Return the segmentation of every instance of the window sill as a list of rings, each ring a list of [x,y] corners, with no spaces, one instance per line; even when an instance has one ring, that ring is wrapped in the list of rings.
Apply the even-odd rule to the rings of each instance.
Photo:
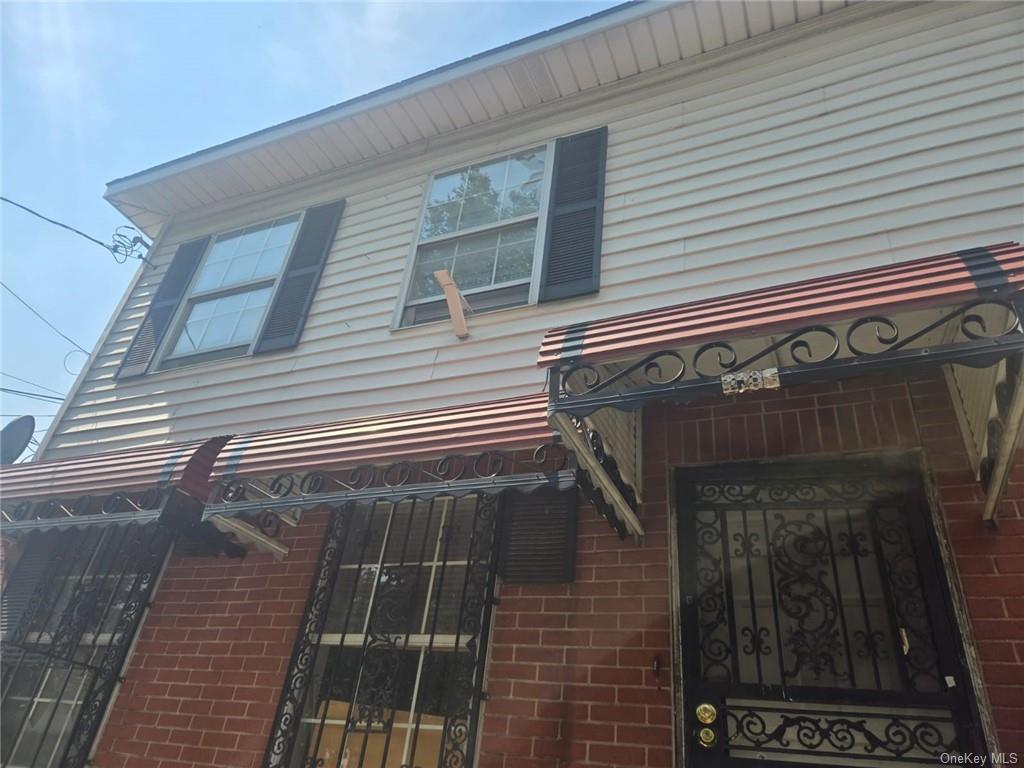
[[[147,376],[158,373],[196,367],[214,363],[218,363],[230,360],[252,357],[249,345],[229,348],[206,353],[201,353],[185,356],[162,359],[159,364],[151,370],[147,372]]]

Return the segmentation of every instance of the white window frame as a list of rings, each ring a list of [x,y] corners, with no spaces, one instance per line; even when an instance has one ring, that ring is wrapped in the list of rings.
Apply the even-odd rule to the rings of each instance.
[[[426,180],[411,246],[406,262],[399,293],[399,299],[394,311],[391,326],[392,330],[422,327],[449,321],[445,319],[410,325],[402,325],[402,317],[408,307],[444,301],[443,295],[409,300],[413,273],[419,248],[423,246],[505,228],[537,219],[537,233],[530,278],[460,291],[468,298],[478,294],[529,283],[530,288],[526,304],[511,309],[538,303],[544,250],[548,234],[547,229],[548,213],[553,176],[556,139],[534,142],[483,157],[476,157],[432,172]],[[436,178],[470,166],[483,164],[543,146],[545,150],[544,178],[541,187],[541,197],[537,213],[470,228],[430,238],[421,237],[432,186]]]
[[[272,306],[279,290],[305,217],[305,210],[279,214],[255,222],[243,224],[226,229],[211,235],[203,254],[191,277],[187,288],[177,308],[156,356],[157,363],[153,370],[168,370],[167,363],[174,363],[174,367],[183,367],[208,361],[206,355],[213,355],[219,360],[224,358],[216,357],[217,353],[239,348],[238,354],[230,357],[245,357],[251,355],[255,345],[261,337]],[[275,274],[252,279],[246,282],[195,292],[195,285],[218,238],[235,231],[265,225],[297,215],[298,219],[280,266]],[[228,344],[186,353],[173,354],[173,350],[184,328],[192,307],[197,303],[240,293],[247,293],[267,286],[271,287],[271,293],[252,339],[243,352],[240,344]]]

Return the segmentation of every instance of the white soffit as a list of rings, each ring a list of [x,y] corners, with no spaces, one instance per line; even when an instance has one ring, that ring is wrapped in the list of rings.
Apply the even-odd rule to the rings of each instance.
[[[687,0],[678,3],[644,2],[626,4],[424,74],[340,104],[108,183],[106,198],[144,231],[151,232],[166,216],[279,187],[366,161],[404,147],[471,126],[479,125],[764,34],[843,8],[852,0]]]

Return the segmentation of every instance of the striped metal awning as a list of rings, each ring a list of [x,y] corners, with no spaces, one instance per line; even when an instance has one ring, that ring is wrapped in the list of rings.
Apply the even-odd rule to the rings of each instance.
[[[984,368],[1024,358],[1024,248],[1018,242],[1007,242],[878,267],[557,328],[546,333],[539,350],[538,365],[549,369],[550,417],[568,435],[570,420],[597,425],[603,411],[633,412],[653,400],[687,404],[704,397],[738,396],[751,392],[865,376],[915,371],[926,365],[954,365]],[[995,468],[987,485],[985,518],[992,518],[1011,462],[1024,411],[1024,375],[991,396],[1006,429],[991,455]]]
[[[426,460],[454,453],[466,455],[488,451],[527,448],[551,442],[555,436],[547,421],[547,395],[537,395],[467,405],[378,416],[286,429],[239,435],[231,439],[220,453],[213,467],[212,480],[216,482],[242,477],[266,477],[284,473],[339,470],[398,461]]]
[[[215,457],[228,438],[221,437],[207,440],[96,453],[70,458],[0,466],[0,530],[11,533],[22,530],[156,519],[161,511],[156,505],[169,489],[178,490],[198,501],[204,501],[210,493],[210,474]],[[115,503],[105,504],[103,500],[115,498]]]
[[[301,509],[351,502],[464,495],[470,493],[494,494],[509,490],[529,492],[545,485],[561,488],[575,486],[575,472],[566,468],[566,452],[553,446],[558,440],[547,420],[547,396],[540,394],[503,400],[348,420],[295,428],[239,435],[230,440],[217,458],[212,474],[213,491],[204,511],[203,520]],[[531,451],[528,461],[519,452]]]
[[[650,352],[757,333],[764,334],[810,323],[824,323],[848,317],[950,305],[968,299],[1024,287],[1024,247],[1013,241],[874,268],[809,280],[553,329],[546,333],[539,350],[538,365],[546,368],[584,361],[590,363],[631,359]]]

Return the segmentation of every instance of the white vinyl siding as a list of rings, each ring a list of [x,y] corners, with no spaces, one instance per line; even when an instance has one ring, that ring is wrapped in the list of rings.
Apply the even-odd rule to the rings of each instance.
[[[156,264],[136,285],[47,449],[47,457],[483,400],[542,391],[545,376],[535,365],[538,341],[550,327],[1007,240],[1024,240],[1022,172],[1024,161],[1024,81],[1021,77],[1024,5],[942,4],[906,6],[793,40],[783,47],[751,46],[746,57],[716,65],[682,64],[669,78],[654,72],[550,115],[499,127],[450,149],[407,155],[405,161],[350,173],[280,194],[254,199],[242,210],[179,217],[152,256]],[[597,296],[469,316],[470,338],[457,343],[446,322],[392,331],[391,324],[430,172],[604,125],[609,126],[600,292]],[[347,206],[299,347],[285,354],[225,361],[118,382],[112,376],[178,243],[334,198],[344,188]]]

